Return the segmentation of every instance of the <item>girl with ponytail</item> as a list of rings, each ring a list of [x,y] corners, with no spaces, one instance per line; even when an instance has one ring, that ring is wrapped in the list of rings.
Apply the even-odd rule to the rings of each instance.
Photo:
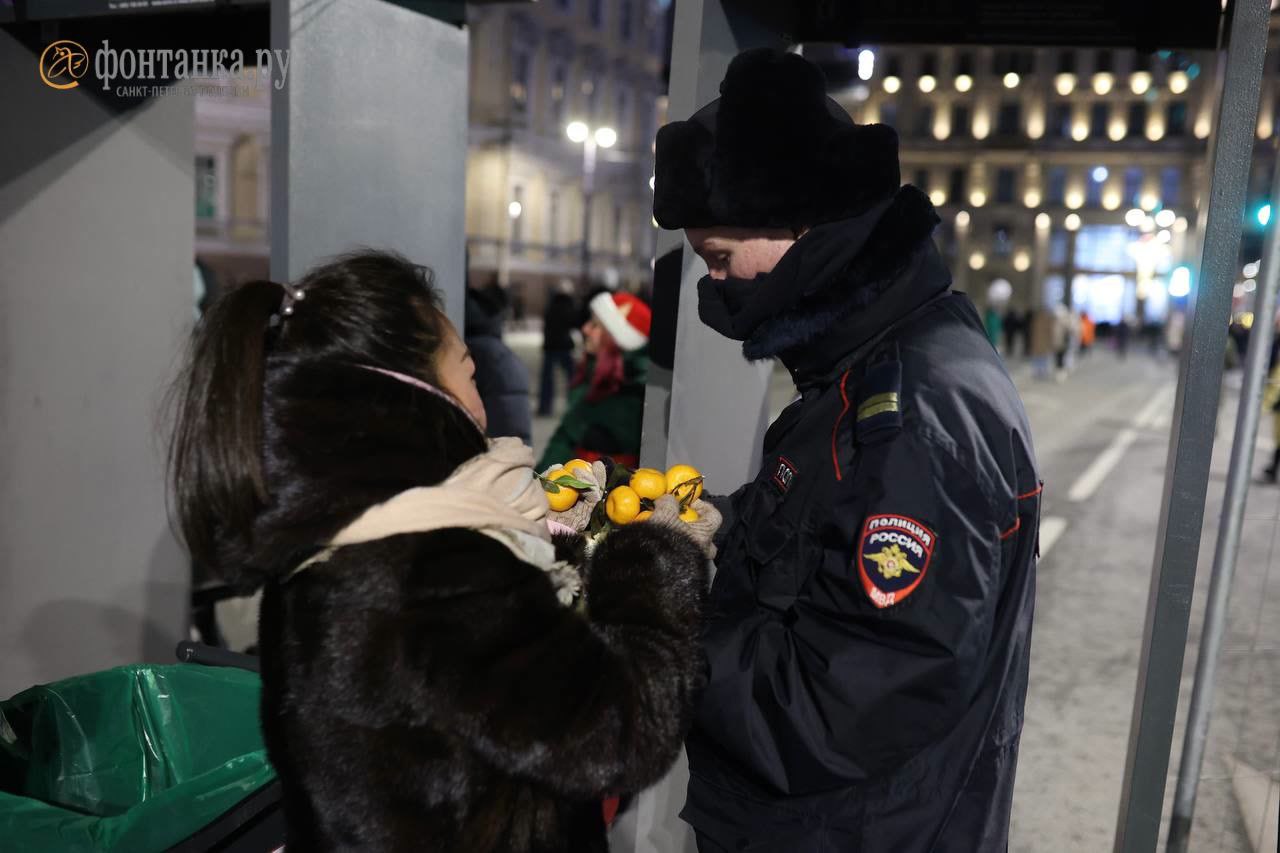
[[[227,293],[200,319],[179,384],[170,463],[178,522],[194,562],[244,591],[263,588],[259,633],[263,683],[262,722],[268,752],[282,779],[290,851],[606,851],[601,799],[609,792],[638,790],[660,779],[679,752],[702,672],[696,642],[706,586],[706,548],[666,505],[650,522],[619,529],[586,559],[580,534],[550,536],[547,500],[533,474],[531,453],[516,439],[487,442],[471,357],[445,316],[428,271],[388,252],[360,251],[323,264],[294,284],[251,282]]]

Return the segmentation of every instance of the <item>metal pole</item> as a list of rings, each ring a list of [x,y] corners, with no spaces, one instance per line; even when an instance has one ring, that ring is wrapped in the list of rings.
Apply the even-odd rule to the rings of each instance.
[[[1268,228],[1262,271],[1254,312],[1255,320],[1247,353],[1233,445],[1206,612],[1174,804],[1167,853],[1186,853],[1189,839],[1211,715],[1217,667],[1225,629],[1230,590],[1239,551],[1243,516],[1248,492],[1260,412],[1260,398],[1273,336],[1276,291],[1280,276],[1280,229],[1274,225]],[[1271,199],[1280,199],[1280,158],[1273,174]]]
[[[1120,853],[1152,853],[1158,840],[1204,511],[1232,290],[1234,282],[1268,32],[1269,0],[1239,0],[1233,5],[1217,137],[1212,154],[1213,166],[1200,279],[1195,291],[1182,362],[1162,508],[1114,849]]]
[[[590,239],[592,199],[594,188],[594,176],[596,161],[596,142],[590,133],[584,142],[583,179],[583,225],[581,267],[582,287],[584,292],[590,288]]]

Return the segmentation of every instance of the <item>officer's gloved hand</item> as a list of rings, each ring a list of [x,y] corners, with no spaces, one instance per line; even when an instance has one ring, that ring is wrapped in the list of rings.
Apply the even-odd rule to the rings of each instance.
[[[690,506],[698,513],[698,521],[686,522],[680,519],[680,503],[673,495],[664,495],[656,500],[653,515],[645,523],[653,523],[667,526],[685,533],[695,540],[707,554],[710,560],[715,557],[714,536],[722,521],[721,513],[710,504],[702,500],[695,500]]]
[[[592,464],[590,473],[580,467],[575,467],[573,476],[580,481],[592,484],[593,488],[580,491],[578,500],[572,508],[562,512],[551,511],[547,514],[549,519],[572,529],[577,532],[582,532],[587,528],[594,510],[603,495],[603,486],[607,480],[606,468],[603,462],[598,461]],[[547,469],[541,476],[547,477],[564,468],[564,465],[556,464]]]

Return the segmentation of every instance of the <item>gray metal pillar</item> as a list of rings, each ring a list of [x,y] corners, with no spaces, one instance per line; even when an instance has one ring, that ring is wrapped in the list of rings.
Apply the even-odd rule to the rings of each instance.
[[[743,359],[740,342],[730,341],[703,326],[698,317],[697,281],[706,273],[705,265],[689,248],[681,231],[660,234],[656,254],[660,257],[677,246],[684,246],[674,372],[657,369],[651,372],[646,394],[642,464],[658,468],[684,461],[701,469],[712,492],[729,493],[754,476],[759,465],[763,435],[767,422],[767,390],[773,362],[749,364]],[[719,85],[732,58],[741,50],[762,46],[784,46],[779,36],[725,8],[724,0],[682,0],[676,6],[668,114],[673,119],[684,119],[719,95]]]
[[[194,213],[193,194],[193,100],[175,93],[119,113],[89,94],[88,77],[78,89],[59,91],[44,85],[36,72],[38,57],[7,32],[0,31],[0,79],[5,79],[5,155],[0,160],[0,507],[0,698],[34,684],[141,660],[172,662],[172,645],[184,635],[190,582],[189,562],[171,533],[166,511],[163,442],[157,437],[157,405],[172,374],[193,314]]]
[[[679,462],[694,464],[703,472],[711,492],[729,493],[755,475],[759,465],[768,414],[768,387],[773,361],[749,365],[742,356],[741,344],[724,338],[702,325],[698,317],[697,281],[706,274],[705,264],[692,251],[681,232],[660,233],[655,256],[661,258],[676,247],[683,250],[674,371],[651,365],[646,392],[641,464],[660,469]],[[723,0],[681,0],[676,4],[668,114],[673,119],[684,119],[719,95],[719,85],[731,60],[739,51],[760,46],[784,46],[779,36],[726,9]],[[677,817],[685,802],[689,769],[683,754],[662,782],[637,796],[634,807],[618,819],[610,833],[610,849],[618,853],[697,853],[692,829]]]
[[[1212,157],[1213,166],[1200,279],[1195,290],[1182,359],[1162,507],[1115,844],[1117,853],[1154,852],[1158,839],[1202,525],[1232,291],[1238,253],[1268,29],[1269,0],[1239,0],[1233,6],[1226,72]]]
[[[296,278],[325,257],[359,246],[393,249],[433,269],[453,323],[461,330],[463,318],[465,231],[465,168],[467,144],[468,41],[464,30],[382,0],[345,0],[339,3],[316,3],[311,0],[271,0],[271,48],[291,51],[286,86],[272,93],[272,199],[271,272],[276,280]]]
[[[1273,221],[1268,230],[1255,309],[1255,320],[1247,354],[1212,576],[1176,791],[1168,847],[1169,853],[1183,853],[1187,851],[1212,710],[1217,665],[1225,631],[1231,584],[1239,551],[1243,518],[1248,493],[1261,408],[1261,398],[1273,338],[1276,292],[1280,276],[1280,223]],[[1280,160],[1275,168],[1270,199],[1280,199]]]

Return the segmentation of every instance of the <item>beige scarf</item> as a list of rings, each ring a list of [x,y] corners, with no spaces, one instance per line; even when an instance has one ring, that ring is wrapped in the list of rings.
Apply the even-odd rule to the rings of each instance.
[[[324,548],[291,572],[290,578],[312,565],[328,560],[339,548],[407,533],[419,533],[451,528],[470,529],[496,540],[519,558],[548,572],[562,604],[571,605],[580,588],[578,573],[572,566],[556,561],[547,520],[549,506],[543,487],[534,474],[532,450],[515,438],[492,439],[486,452],[465,462],[442,485],[409,489],[371,507],[333,536]]]

